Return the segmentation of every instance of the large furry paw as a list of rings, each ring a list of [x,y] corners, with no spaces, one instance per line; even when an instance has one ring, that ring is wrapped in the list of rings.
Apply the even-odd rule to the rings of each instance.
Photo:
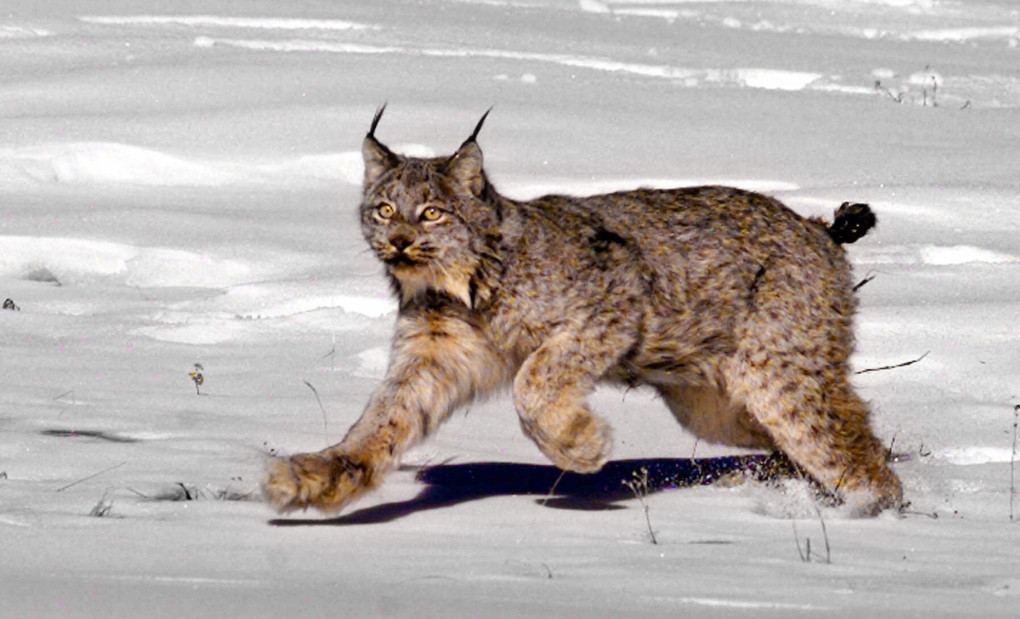
[[[564,470],[581,473],[594,473],[600,470],[610,457],[612,446],[611,429],[604,420],[590,413],[577,414],[565,427],[554,433],[546,431],[537,432],[531,435],[542,452],[558,467]]]
[[[345,456],[319,452],[295,455],[288,458],[274,458],[268,462],[262,485],[263,493],[272,507],[281,513],[313,507],[326,512],[336,512],[368,488],[371,478],[364,466]]]
[[[843,502],[850,508],[853,517],[874,517],[886,510],[892,510],[901,511],[905,506],[901,482],[895,475],[886,469],[883,473],[874,479],[870,479],[867,486],[842,491]]]

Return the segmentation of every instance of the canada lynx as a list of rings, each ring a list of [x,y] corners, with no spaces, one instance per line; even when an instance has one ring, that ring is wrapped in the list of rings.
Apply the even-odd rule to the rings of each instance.
[[[262,487],[270,503],[281,512],[310,507],[335,512],[378,484],[406,450],[432,433],[458,407],[510,385],[523,432],[561,469],[584,473],[599,471],[611,454],[611,432],[606,422],[587,408],[586,397],[599,382],[652,386],[681,424],[702,439],[741,447],[779,449],[823,486],[866,516],[901,503],[901,486],[887,464],[886,451],[870,429],[868,409],[850,387],[848,359],[853,347],[852,320],[855,305],[850,268],[840,244],[863,236],[876,220],[866,205],[843,205],[831,227],[820,219],[804,219],[771,197],[734,188],[713,186],[660,190],[644,189],[579,198],[555,194],[522,203],[500,195],[486,177],[476,137],[486,117],[452,156],[426,159],[397,155],[375,138],[380,108],[363,143],[364,185],[360,210],[363,235],[385,267],[400,305],[388,372],[360,418],[340,443],[318,452],[270,460]]]

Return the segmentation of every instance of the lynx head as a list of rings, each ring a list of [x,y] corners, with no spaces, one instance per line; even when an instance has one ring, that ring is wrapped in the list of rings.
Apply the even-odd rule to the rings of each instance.
[[[499,262],[493,240],[498,237],[499,212],[498,195],[488,182],[482,168],[482,152],[475,140],[488,113],[483,115],[471,136],[451,156],[432,158],[407,157],[395,153],[377,140],[374,134],[385,106],[377,111],[363,143],[364,181],[361,214],[362,231],[371,248],[384,264],[403,305],[427,291],[440,292],[471,307],[488,297]]]

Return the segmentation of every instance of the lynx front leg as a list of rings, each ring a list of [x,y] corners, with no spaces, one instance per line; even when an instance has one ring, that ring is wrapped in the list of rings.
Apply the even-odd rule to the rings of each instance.
[[[555,465],[564,470],[585,473],[598,472],[608,459],[611,451],[611,430],[607,423],[589,410],[585,399],[601,376],[630,348],[634,339],[602,330],[589,331],[568,329],[548,340],[526,359],[514,381],[514,398],[523,431]]]
[[[431,433],[455,408],[505,383],[506,373],[483,333],[468,322],[456,316],[446,307],[403,316],[399,323],[387,375],[360,418],[340,443],[316,453],[301,454],[269,461],[262,488],[271,505],[280,512],[312,507],[333,513],[377,485],[405,451]]]

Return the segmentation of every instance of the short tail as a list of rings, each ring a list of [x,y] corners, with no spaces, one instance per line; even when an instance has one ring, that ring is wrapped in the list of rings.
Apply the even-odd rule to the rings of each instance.
[[[866,235],[877,223],[877,218],[868,204],[844,202],[835,212],[835,218],[833,222],[827,229],[828,235],[838,244],[851,244]]]

